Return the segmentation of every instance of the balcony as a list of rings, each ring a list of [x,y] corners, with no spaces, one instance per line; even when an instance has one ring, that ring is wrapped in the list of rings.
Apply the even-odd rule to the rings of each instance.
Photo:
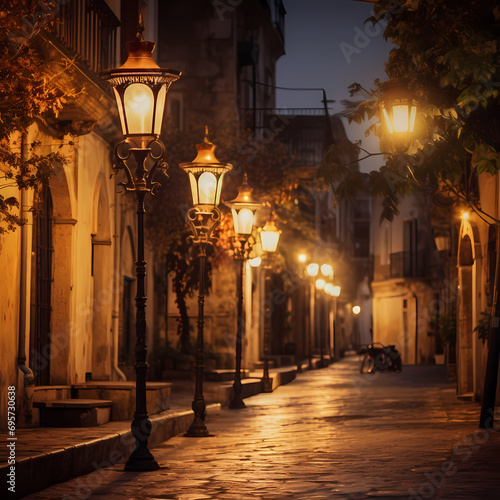
[[[390,278],[422,278],[428,276],[427,255],[425,252],[419,252],[403,251],[390,254]]]
[[[328,139],[327,117],[324,108],[244,108],[241,115],[242,120],[248,128],[253,129],[257,140],[269,137],[269,135],[276,134],[281,142],[288,146],[291,154],[300,161],[301,166],[312,166],[316,167],[321,163]]]
[[[80,57],[82,62],[95,74],[105,69],[116,67],[117,40],[117,29],[121,23],[104,0],[71,0],[67,2],[58,2],[57,19],[53,34],[66,48]]]

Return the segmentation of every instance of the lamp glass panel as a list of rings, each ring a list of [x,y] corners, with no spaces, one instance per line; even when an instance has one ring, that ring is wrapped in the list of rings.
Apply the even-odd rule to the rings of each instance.
[[[218,179],[216,195],[216,199],[215,202],[216,206],[219,205],[220,201],[221,193],[223,182],[224,173],[222,173],[219,177]]]
[[[384,120],[388,129],[391,134],[393,134],[394,131],[392,125],[391,120],[385,108],[382,109]]]
[[[199,198],[199,204],[214,205],[215,207],[215,200],[216,194],[217,182],[216,178],[214,174],[210,172],[205,172],[201,174],[198,180]]]
[[[122,130],[123,135],[126,135],[126,125],[124,117],[123,108],[123,104],[122,99],[119,93],[116,88],[117,87],[113,87],[114,93],[115,93],[115,97],[117,104]]]
[[[415,123],[417,107],[415,106],[411,106],[410,118],[409,127],[409,131],[410,133],[413,132]]]
[[[246,208],[242,208],[237,214],[237,228],[235,223],[235,229],[236,233],[241,234],[251,234],[253,225],[254,217],[252,210]],[[233,220],[235,211],[233,209]]]
[[[270,252],[275,252],[277,248],[278,243],[280,234],[278,231],[262,231],[260,232],[262,247],[263,251]]]
[[[194,174],[190,172],[188,174],[189,176],[191,192],[192,193],[193,205],[198,205],[198,199],[199,201],[198,192],[198,186],[196,178]]]
[[[324,291],[329,294],[331,295],[333,291],[333,285],[331,283],[327,283],[324,287]]]
[[[393,125],[395,132],[408,132],[409,124],[409,115],[408,104],[402,105],[393,105]]]
[[[144,84],[138,83],[130,84],[125,90],[124,95],[124,107],[128,128],[128,134],[142,134],[147,135],[152,133],[152,127],[154,96],[151,88]]]
[[[157,97],[156,106],[155,120],[154,129],[154,133],[159,136],[161,132],[161,128],[162,124],[166,97],[167,91],[166,85],[163,85],[158,93]]]
[[[333,287],[332,294],[335,297],[339,297],[341,292],[341,287],[337,285]]]

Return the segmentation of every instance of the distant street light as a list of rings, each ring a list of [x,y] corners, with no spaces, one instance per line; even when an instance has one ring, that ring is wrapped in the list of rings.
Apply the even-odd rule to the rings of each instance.
[[[305,263],[307,260],[307,255],[305,254],[299,254],[298,259],[299,263]]]
[[[327,264],[323,264],[322,266],[321,264],[321,272],[324,277],[330,277],[333,272],[333,269],[331,265]]]
[[[239,245],[235,250],[235,259],[239,261],[239,268],[237,274],[237,284],[236,288],[237,296],[237,327],[235,376],[233,386],[233,396],[228,408],[237,409],[246,408],[241,395],[242,391],[241,374],[242,346],[242,339],[244,335],[243,329],[245,325],[245,321],[243,311],[243,273],[244,261],[248,257],[246,245],[253,229],[255,214],[260,205],[253,199],[252,190],[247,183],[247,177],[245,173],[243,184],[239,188],[237,197],[233,200],[225,203],[232,209],[233,222],[236,235]]]
[[[318,275],[319,269],[319,264],[315,263],[311,263],[307,266],[306,271],[307,273],[310,277],[314,277]]]
[[[357,315],[360,314],[361,310],[360,306],[358,305],[354,305],[356,306],[353,306],[352,310],[353,314]]]
[[[320,278],[316,280],[315,285],[317,290],[323,290],[326,284],[325,280],[321,278]]]
[[[272,392],[272,380],[269,375],[269,358],[271,351],[271,337],[272,329],[270,299],[270,272],[271,267],[270,262],[271,255],[276,252],[280,236],[282,231],[277,228],[274,221],[271,220],[266,222],[264,228],[260,229],[260,235],[262,247],[265,253],[264,256],[266,264],[264,267],[265,271],[265,285],[264,292],[265,304],[264,335],[264,363],[262,383],[262,388],[263,392]]]
[[[262,262],[262,258],[259,256],[251,259],[249,259],[249,264],[252,268],[256,268],[260,266]]]
[[[148,448],[148,439],[151,433],[152,426],[148,416],[146,400],[147,349],[146,340],[146,302],[145,287],[146,265],[144,254],[144,198],[147,193],[152,193],[157,185],[153,180],[156,170],[166,168],[164,161],[165,147],[158,139],[162,125],[166,95],[172,82],[178,79],[181,73],[177,71],[158,67],[151,56],[156,44],[144,40],[142,34],[145,29],[140,15],[137,37],[137,41],[127,42],[128,58],[120,68],[107,70],[101,73],[102,78],[109,81],[115,93],[123,134],[126,138],[115,146],[115,155],[118,161],[113,169],[125,172],[128,181],[121,183],[127,192],[135,192],[137,199],[137,249],[136,274],[137,278],[136,307],[136,345],[135,349],[136,395],[136,408],[131,428],[136,443],[135,448],[125,465],[125,471],[144,471],[157,470],[159,466]],[[133,175],[127,163],[132,154],[135,160],[135,170]],[[146,166],[148,155],[155,162],[148,173]],[[152,151],[153,145],[159,150],[158,154]]]
[[[217,207],[220,201],[223,175],[231,169],[232,165],[219,162],[214,154],[215,146],[209,141],[207,126],[203,143],[197,145],[197,157],[191,162],[181,163],[180,167],[189,175],[193,206],[187,213],[187,220],[193,233],[193,243],[198,246],[199,268],[197,337],[195,363],[195,392],[192,407],[194,414],[194,419],[185,436],[190,437],[201,437],[208,436],[209,432],[204,423],[206,406],[203,394],[204,348],[204,302],[206,275],[206,262],[207,248],[214,243],[213,231],[220,224],[221,214]]]

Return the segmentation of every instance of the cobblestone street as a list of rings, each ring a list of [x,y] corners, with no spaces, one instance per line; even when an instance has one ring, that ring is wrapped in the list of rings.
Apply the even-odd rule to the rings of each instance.
[[[239,410],[222,409],[221,414],[207,418],[207,426],[214,436],[206,438],[174,437],[152,451],[162,468],[158,471],[143,473],[123,472],[123,464],[105,468],[26,497],[30,499],[177,499],[181,500],[224,499],[335,499],[402,498],[500,499],[500,444],[499,433],[477,430],[479,406],[456,398],[454,385],[446,382],[444,368],[439,366],[404,367],[403,372],[360,376],[358,357],[349,357],[327,368],[299,374],[296,380],[270,394],[263,394],[246,399],[247,409]]]

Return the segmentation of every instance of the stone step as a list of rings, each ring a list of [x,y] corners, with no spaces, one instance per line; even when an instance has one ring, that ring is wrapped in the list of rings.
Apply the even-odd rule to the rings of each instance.
[[[73,385],[73,396],[79,398],[85,398],[111,400],[113,403],[111,415],[111,420],[132,420],[135,410],[135,403],[136,385],[135,381],[90,381],[86,383]],[[150,416],[170,409],[170,403],[171,383],[161,382],[146,382],[146,389],[147,407]]]
[[[219,369],[215,370],[205,371],[205,379],[208,381],[215,381],[213,382],[222,381],[233,381],[235,377],[235,370],[231,369]],[[248,377],[249,371],[247,370],[241,370],[241,378],[243,379]]]
[[[112,402],[111,400],[81,399],[59,399],[34,402],[33,406],[39,409],[40,415],[40,425],[46,427],[87,427],[101,425],[110,421]]]

